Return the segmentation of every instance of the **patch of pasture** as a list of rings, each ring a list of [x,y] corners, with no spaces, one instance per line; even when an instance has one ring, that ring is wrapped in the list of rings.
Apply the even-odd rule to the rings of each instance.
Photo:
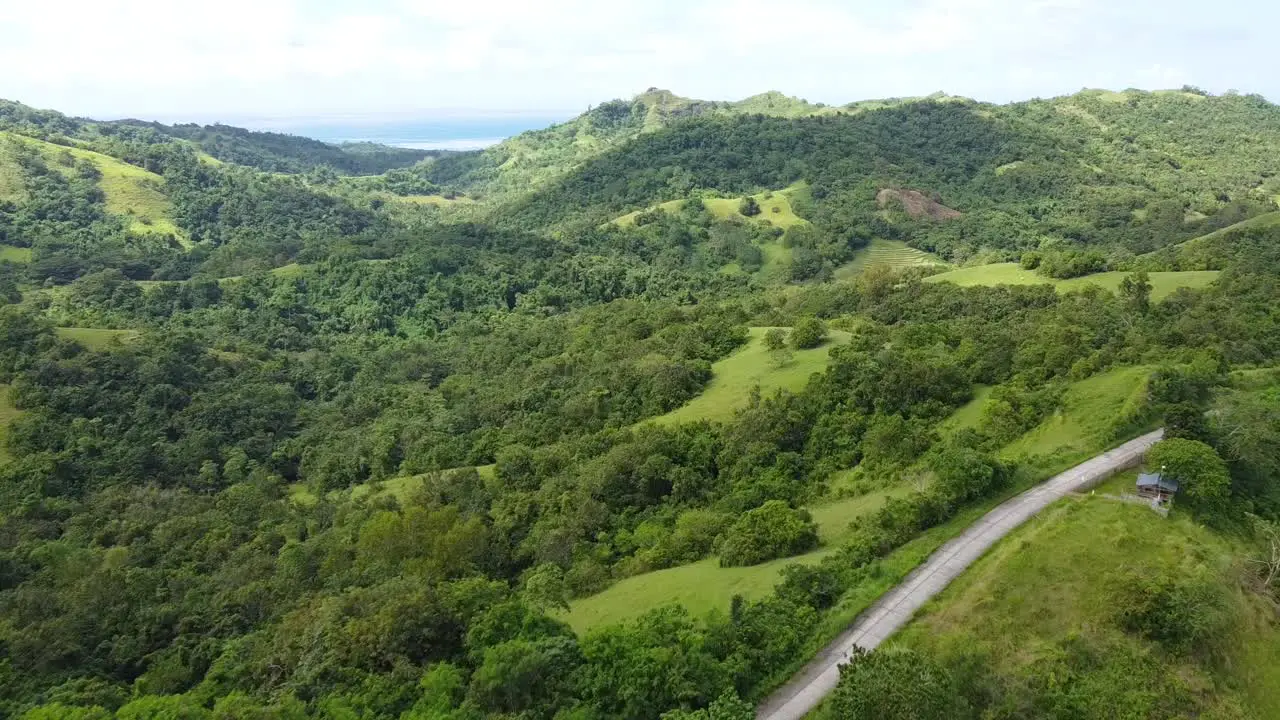
[[[798,391],[806,385],[811,375],[825,370],[831,348],[850,339],[850,333],[838,330],[830,330],[828,340],[822,345],[813,349],[793,351],[789,360],[780,367],[764,343],[764,335],[770,328],[750,328],[750,336],[745,346],[729,356],[714,363],[712,367],[713,377],[704,392],[681,407],[648,422],[669,425],[704,420],[716,422],[729,420],[737,410],[747,405],[753,388],[758,386],[763,396],[779,389]]]

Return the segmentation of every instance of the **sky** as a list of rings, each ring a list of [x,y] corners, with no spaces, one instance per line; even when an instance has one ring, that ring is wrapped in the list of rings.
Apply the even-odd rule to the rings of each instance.
[[[771,89],[829,105],[880,97],[921,95],[939,91],[998,102],[1065,94],[1087,87],[1155,89],[1193,84],[1215,93],[1235,89],[1280,100],[1280,47],[1274,43],[1280,4],[1263,0],[1221,0],[1211,4],[1181,0],[702,0],[226,0],[208,4],[173,0],[65,0],[57,4],[0,0],[0,97],[99,119],[134,117],[172,121],[289,121],[378,122],[390,117],[569,116],[603,101],[659,87],[700,99],[733,100]]]

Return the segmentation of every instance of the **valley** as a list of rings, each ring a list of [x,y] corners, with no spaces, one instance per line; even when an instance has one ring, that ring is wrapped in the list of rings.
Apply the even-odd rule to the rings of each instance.
[[[702,101],[655,88],[473,152],[344,145],[228,126],[92,120],[0,101],[0,719],[278,718],[744,720],[849,628],[869,628],[880,602],[1011,504],[1033,508],[964,559],[915,614],[880,627],[866,649],[825,665],[819,718],[1158,717],[1270,717],[1277,691],[1275,541],[1280,515],[1279,209],[1280,108],[1257,95],[1102,90],[998,104],[942,95],[828,105],[770,92],[737,101]],[[1175,473],[1181,489],[1160,511],[1120,498],[1136,477],[1122,473],[1089,495],[1064,472],[1141,437],[1151,446],[1145,471]]]

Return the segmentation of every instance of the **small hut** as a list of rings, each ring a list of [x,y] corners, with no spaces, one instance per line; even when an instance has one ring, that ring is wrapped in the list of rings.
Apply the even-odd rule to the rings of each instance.
[[[1152,499],[1160,503],[1166,503],[1178,492],[1179,486],[1177,479],[1167,476],[1163,467],[1156,473],[1143,473],[1139,475],[1136,484],[1137,494],[1142,497]]]

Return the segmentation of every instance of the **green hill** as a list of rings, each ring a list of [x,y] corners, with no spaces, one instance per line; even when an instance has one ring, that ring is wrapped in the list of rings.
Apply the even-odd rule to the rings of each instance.
[[[963,671],[969,680],[962,690],[982,708],[1031,704],[1053,717],[1051,708],[1105,708],[1112,717],[1280,717],[1280,637],[1272,604],[1239,580],[1246,548],[1184,517],[1163,518],[1146,507],[1099,496],[1063,501],[1004,539],[925,608],[893,643],[918,649]],[[1213,623],[1212,634],[1191,652],[1169,650],[1154,641],[1125,630],[1120,619],[1131,607],[1126,588],[1143,576],[1172,584],[1199,583],[1200,603],[1221,602],[1221,609],[1203,621]],[[1177,623],[1178,611],[1172,609],[1164,623]]]
[[[101,174],[96,181],[103,193],[106,212],[128,218],[131,232],[144,233],[170,234],[185,242],[184,234],[173,221],[173,205],[164,193],[164,178],[157,174],[104,154],[76,147],[62,146],[9,132],[0,132],[0,142],[19,142],[36,149],[51,167],[64,167],[57,161],[64,153],[73,158],[91,163]],[[0,149],[0,183],[4,177],[21,177],[21,173]],[[0,184],[0,192],[5,187]]]
[[[526,132],[485,150],[440,158],[427,169],[427,176],[432,182],[453,187],[472,196],[509,198],[549,184],[588,161],[643,134],[658,131],[682,120],[695,117],[757,115],[787,118],[832,114],[840,111],[773,92],[765,93],[735,102],[713,102],[680,97],[667,90],[653,88],[629,100],[614,100],[599,105],[573,120],[544,129]]]

